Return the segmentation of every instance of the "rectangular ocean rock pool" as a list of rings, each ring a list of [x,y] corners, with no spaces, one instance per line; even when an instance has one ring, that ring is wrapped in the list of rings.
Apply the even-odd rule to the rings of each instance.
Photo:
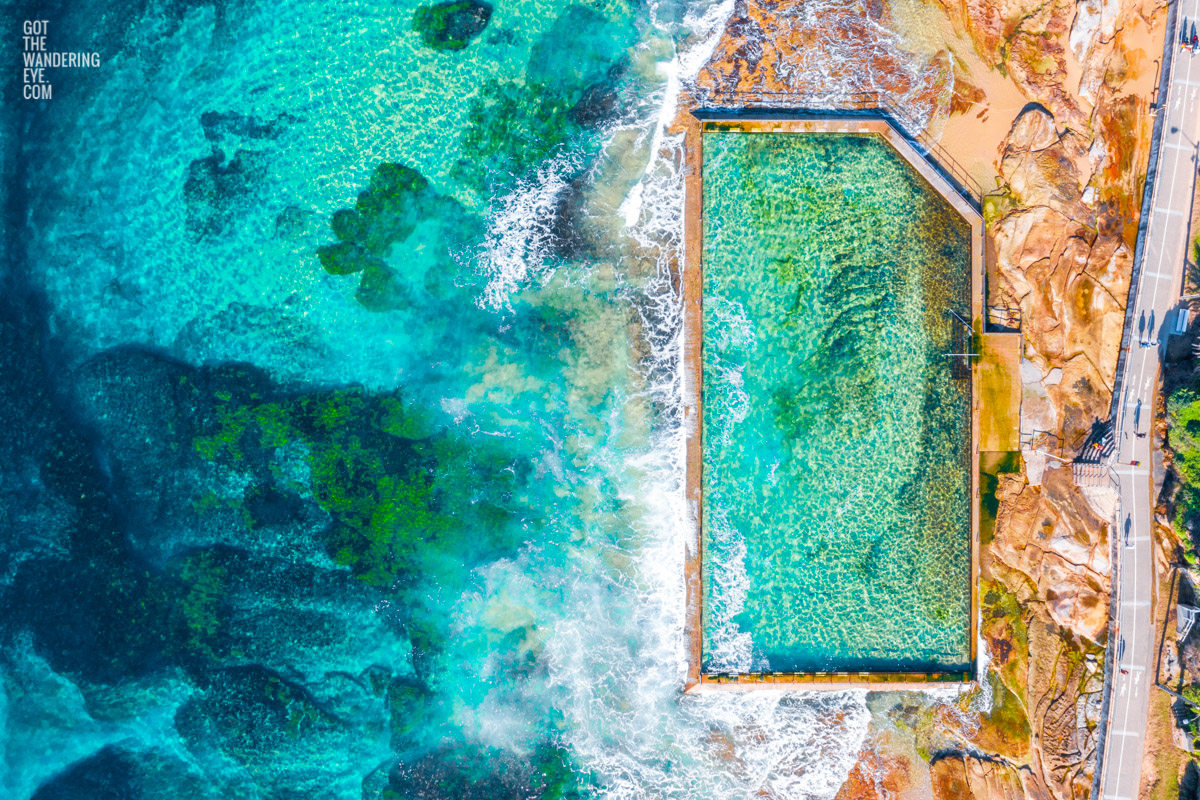
[[[707,125],[702,135],[702,447],[701,674],[853,672],[962,673],[972,668],[971,372],[950,355],[969,345],[970,333],[951,314],[971,320],[971,225],[879,134],[758,132]]]

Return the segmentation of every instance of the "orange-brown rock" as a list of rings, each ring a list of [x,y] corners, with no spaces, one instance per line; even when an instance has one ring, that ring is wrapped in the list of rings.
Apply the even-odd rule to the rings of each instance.
[[[1101,641],[1107,628],[1109,553],[1108,525],[1097,518],[1074,484],[1067,469],[1050,469],[1045,473],[1042,486],[1019,485],[1016,478],[1007,479],[1002,488],[1007,502],[1002,502],[997,519],[996,536],[989,553],[990,557],[1027,576],[1038,591],[1038,597],[1058,625],[1093,642]]]
[[[1068,286],[1064,304],[1064,321],[1066,329],[1065,352],[1075,355],[1084,355],[1095,365],[1101,381],[1109,392],[1115,377],[1117,359],[1123,328],[1133,256],[1131,249],[1117,236],[1101,236],[1091,245],[1083,271],[1075,275]]]
[[[1112,374],[1104,376],[1092,360],[1090,351],[1080,351],[1064,364],[1060,383],[1047,389],[1052,401],[1060,411],[1060,423],[1061,437],[1068,447],[1068,452],[1074,452],[1081,447],[1094,422],[1107,417],[1112,388],[1111,384]],[[1109,361],[1115,364],[1115,354]]]
[[[1016,120],[1008,137],[999,170],[1016,202],[1025,207],[1048,206],[1073,219],[1087,219],[1091,214],[1080,202],[1084,186],[1090,178],[1090,166],[1087,160],[1087,141],[1068,130],[1058,130],[1053,116],[1041,106],[1030,107]]]
[[[854,92],[869,92],[871,96],[892,100],[898,106],[916,104],[933,106],[942,87],[936,76],[914,71],[905,53],[887,45],[887,34],[872,16],[854,14],[837,5],[781,3],[770,0],[738,0],[712,57],[696,78],[696,93],[715,98],[722,104],[759,104],[789,97],[823,98],[835,87],[839,96],[852,99]],[[869,13],[874,7],[876,18],[887,8],[882,2],[865,6]]]
[[[1041,106],[1030,107],[1021,114],[1010,131],[999,169],[1018,208],[997,221],[992,229],[996,258],[993,304],[1020,308],[1027,348],[1044,374],[1057,367],[1065,372],[1061,381],[1047,392],[1059,413],[1057,436],[1073,448],[1080,445],[1094,422],[1107,416],[1125,313],[1132,253],[1119,236],[1101,235],[1084,220],[1093,215],[1084,204],[1080,185],[1091,180],[1090,174],[1081,177],[1081,170],[1089,169],[1088,152],[1075,135],[1058,130],[1051,115]]]
[[[900,755],[889,752],[880,742],[873,740],[866,743],[860,753],[857,762],[834,800],[893,800],[909,785],[910,769],[908,760]]]
[[[1021,776],[1013,767],[998,761],[986,761],[972,756],[952,755],[937,759],[930,765],[934,800],[1024,800],[1027,796]]]

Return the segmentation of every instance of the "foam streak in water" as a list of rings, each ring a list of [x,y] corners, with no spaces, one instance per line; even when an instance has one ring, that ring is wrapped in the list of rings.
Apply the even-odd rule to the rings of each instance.
[[[566,188],[571,175],[579,168],[581,155],[576,151],[568,150],[542,164],[533,175],[517,182],[512,191],[497,202],[488,220],[486,237],[476,256],[477,270],[487,276],[488,282],[478,301],[480,306],[497,309],[510,307],[510,295],[532,280],[547,280],[555,271],[546,254],[554,241],[553,224],[555,207],[560,193]]]

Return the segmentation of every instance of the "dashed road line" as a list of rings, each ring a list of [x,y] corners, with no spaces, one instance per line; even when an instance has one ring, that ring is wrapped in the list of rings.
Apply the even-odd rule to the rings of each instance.
[[[1179,277],[1174,273],[1150,271],[1150,267],[1165,270],[1177,268],[1180,239],[1187,232],[1178,230],[1190,213],[1190,202],[1195,183],[1194,166],[1200,158],[1200,146],[1196,146],[1196,108],[1200,91],[1196,61],[1183,55],[1172,61],[1166,92],[1159,97],[1158,110],[1165,117],[1155,155],[1159,180],[1146,188],[1152,192],[1138,279],[1131,302],[1134,310],[1163,313],[1177,296]],[[1146,718],[1146,691],[1150,691],[1152,664],[1122,667],[1121,674],[1112,674],[1105,687],[1112,705],[1106,723],[1111,743],[1099,766],[1101,800],[1136,800],[1146,737],[1144,730],[1131,730],[1141,726]],[[1118,604],[1122,638],[1133,645],[1146,625],[1151,601],[1134,599],[1148,594],[1143,576],[1152,540],[1141,523],[1142,535],[1135,537],[1132,529],[1114,564],[1123,564],[1120,583],[1125,601]],[[1136,467],[1132,463],[1144,449],[1131,439],[1126,415],[1137,398],[1126,396],[1116,428],[1122,432],[1111,474],[1120,479],[1118,489],[1122,507],[1136,520],[1147,486],[1141,484],[1151,474],[1149,456],[1144,454]],[[1130,344],[1123,372],[1131,388],[1156,375],[1158,354]],[[1175,19],[1200,15],[1194,0],[1187,0],[1174,10]],[[1175,188],[1187,189],[1182,200],[1175,195]],[[1134,339],[1131,321],[1124,334]],[[1173,125],[1178,135],[1167,133]],[[1137,393],[1146,395],[1147,386]],[[1169,206],[1158,207],[1154,200]]]

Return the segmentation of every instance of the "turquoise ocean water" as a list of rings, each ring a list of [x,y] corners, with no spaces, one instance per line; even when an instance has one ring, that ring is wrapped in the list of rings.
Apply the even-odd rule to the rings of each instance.
[[[0,795],[18,800],[107,796],[127,798],[831,798],[851,765],[868,726],[862,695],[683,697],[683,523],[678,271],[682,214],[681,140],[663,133],[678,90],[703,63],[733,4],[546,3],[284,2],[4,4],[5,19],[47,18],[51,49],[101,52],[101,68],[55,72],[52,102],[18,104],[20,71],[5,72],[3,290],[0,294],[0,637]]]
[[[947,352],[955,352],[953,311],[969,319],[970,228],[880,136],[706,131],[704,137],[704,482],[705,668],[711,671],[964,670],[970,663],[970,394],[967,380],[953,380]]]

